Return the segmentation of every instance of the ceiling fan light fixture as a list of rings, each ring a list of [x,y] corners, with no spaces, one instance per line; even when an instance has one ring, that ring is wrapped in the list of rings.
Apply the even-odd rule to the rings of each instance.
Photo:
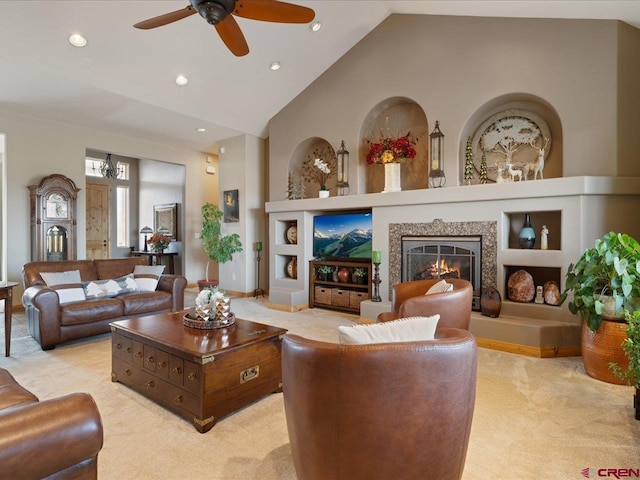
[[[276,71],[280,69],[281,67],[281,65],[279,61],[273,61],[270,65],[270,69],[274,71]]]
[[[316,20],[309,25],[310,30],[313,32],[317,32],[322,28],[322,24],[321,22]]]
[[[189,81],[188,78],[183,75],[178,75],[175,80],[175,83],[180,86],[184,86],[188,84]]]
[[[235,5],[235,0],[219,0],[217,1],[204,1],[197,6],[198,13],[211,25],[216,25],[223,21],[229,14],[231,14]]]
[[[80,48],[86,46],[87,42],[86,38],[80,34],[76,33],[71,35],[68,38],[69,43],[74,46]]]

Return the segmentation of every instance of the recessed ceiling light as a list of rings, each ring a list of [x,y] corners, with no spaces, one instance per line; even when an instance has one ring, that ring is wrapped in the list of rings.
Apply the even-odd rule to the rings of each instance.
[[[271,63],[270,68],[271,70],[275,71],[280,69],[281,67],[280,63],[281,62],[275,61]]]
[[[198,132],[205,132],[206,130],[205,128],[201,127],[197,127],[196,130]]]
[[[188,84],[189,81],[188,78],[182,75],[178,75],[176,78],[175,83],[180,86],[184,86]]]
[[[319,21],[313,21],[309,26],[309,27],[312,32],[316,32],[320,30],[322,27],[322,23]]]
[[[69,35],[68,41],[74,46],[78,47],[82,47],[86,46],[87,42],[87,40],[80,34],[76,34]]]

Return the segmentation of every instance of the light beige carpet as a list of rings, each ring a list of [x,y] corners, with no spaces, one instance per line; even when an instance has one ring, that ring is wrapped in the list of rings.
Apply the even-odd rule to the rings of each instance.
[[[99,475],[101,479],[270,480],[295,480],[284,416],[282,394],[273,394],[223,419],[208,433],[200,434],[186,421],[121,385],[110,381],[110,334],[69,343],[44,353],[27,334],[23,315],[14,315],[11,358],[0,357],[0,366],[7,369],[26,387],[43,400],[78,391],[90,392],[96,400],[104,422],[105,442],[99,457]],[[583,468],[640,468],[640,422],[634,419],[633,388],[608,384],[586,377],[580,358],[539,359],[480,349],[476,409],[463,479],[580,479]],[[232,299],[232,310],[240,317],[286,328],[291,332],[320,340],[337,341],[337,325],[352,324],[356,317],[318,309],[287,313],[266,309],[266,299]]]

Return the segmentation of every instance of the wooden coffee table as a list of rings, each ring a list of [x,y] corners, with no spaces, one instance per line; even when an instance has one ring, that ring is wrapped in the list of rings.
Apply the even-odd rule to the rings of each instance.
[[[217,420],[270,393],[282,391],[281,340],[287,330],[236,318],[234,326],[211,330],[192,329],[183,325],[183,315],[188,311],[182,311],[118,321],[111,324],[112,336],[112,381],[122,383],[191,422],[200,433],[208,432],[215,424]]]

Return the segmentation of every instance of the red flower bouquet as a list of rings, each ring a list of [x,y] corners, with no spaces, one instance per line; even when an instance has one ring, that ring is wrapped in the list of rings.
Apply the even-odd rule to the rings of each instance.
[[[409,132],[407,135],[396,138],[381,138],[379,142],[370,142],[370,149],[366,159],[368,164],[400,163],[403,158],[413,158],[417,155],[414,146],[417,141],[411,140]]]

